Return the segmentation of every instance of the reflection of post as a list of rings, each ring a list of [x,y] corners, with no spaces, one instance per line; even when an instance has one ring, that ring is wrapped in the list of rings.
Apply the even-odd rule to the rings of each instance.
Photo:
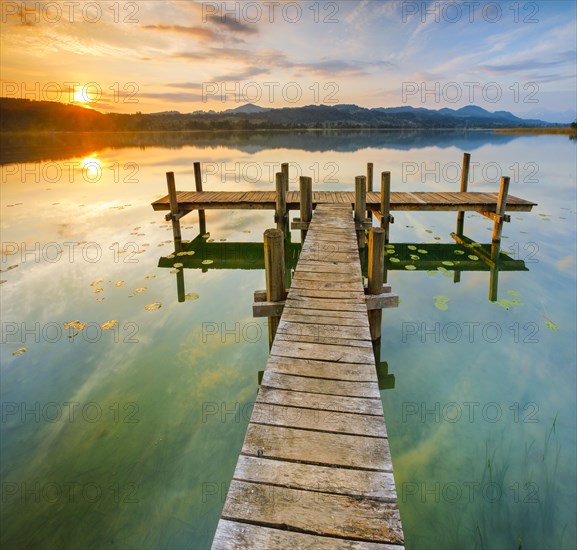
[[[381,361],[381,342],[379,341],[377,342],[373,342],[373,348],[375,359],[379,390],[390,389],[394,389],[395,385],[395,375],[388,372],[388,363],[385,361]]]
[[[288,233],[287,218],[286,186],[285,181],[285,174],[279,171],[276,175],[276,205],[275,220],[277,228],[278,229],[283,232],[284,238],[286,238]]]
[[[367,163],[366,187],[367,193],[372,192],[373,190],[373,163]],[[372,211],[368,209],[367,214],[367,218],[371,220],[372,220]]]
[[[284,236],[282,231],[278,229],[267,229],[264,233],[264,255],[266,278],[266,290],[268,302],[278,302],[286,299],[285,284],[284,241]],[[269,347],[271,347],[279,324],[280,316],[269,317]]]
[[[389,244],[389,227],[391,219],[390,216],[390,183],[391,175],[389,171],[381,173],[381,227],[385,230],[384,242]]]
[[[172,172],[166,172],[170,209],[170,218],[172,222],[173,236],[174,237],[175,251],[180,252],[182,248],[181,229],[180,227],[178,203],[176,193],[174,173]]]
[[[366,176],[357,176],[355,179],[355,221],[359,224],[365,223],[366,209]],[[365,244],[365,230],[361,225],[357,230],[358,245],[359,249],[364,248]]]
[[[493,242],[491,249],[491,256],[492,264],[490,267],[489,296],[489,301],[497,301],[498,297],[498,285],[499,265],[500,247],[500,243]]]
[[[460,188],[460,192],[467,192],[469,175],[470,161],[471,153],[464,153],[463,158],[461,178]],[[457,226],[456,231],[457,235],[463,235],[464,227],[464,219],[465,211],[459,211],[457,217]]]
[[[383,292],[384,264],[384,241],[385,231],[381,228],[372,228],[369,233],[368,260],[368,285],[367,292],[372,295],[379,294]],[[382,309],[369,310],[368,315],[371,338],[373,342],[381,340],[381,332]]]
[[[312,218],[312,178],[304,176],[301,176],[299,180],[300,200],[300,221],[303,222],[310,223]],[[304,243],[307,234],[307,230],[301,230],[301,243]]]
[[[491,256],[492,263],[490,273],[489,298],[492,302],[498,300],[498,279],[499,269],[500,243],[501,239],[509,187],[510,181],[510,177],[501,177],[500,188],[496,209],[496,214],[494,222],[494,227],[492,239]]]
[[[185,289],[184,276],[184,272],[183,268],[179,268],[176,274],[177,286],[177,292],[178,302],[185,302]]]
[[[203,192],[202,181],[201,166],[200,162],[194,162],[194,166],[195,186],[197,192]],[[199,226],[199,231],[200,235],[204,235],[206,232],[206,227],[205,212],[202,208],[198,210]]]

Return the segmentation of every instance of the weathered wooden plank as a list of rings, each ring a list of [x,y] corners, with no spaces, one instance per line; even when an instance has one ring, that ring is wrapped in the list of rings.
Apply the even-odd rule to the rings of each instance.
[[[263,377],[262,384],[269,387],[281,389],[289,391],[298,391],[328,395],[338,395],[342,396],[371,398],[381,400],[377,382],[347,381],[288,375],[265,370]]]
[[[338,412],[333,410],[304,408],[289,406],[285,404],[268,404],[256,401],[251,417],[251,423],[279,426],[315,431],[340,433],[354,435],[363,435],[369,437],[376,437],[387,438],[383,417],[378,416],[344,412]]]
[[[375,369],[372,365],[368,365],[348,363],[339,363],[309,359],[293,358],[288,358],[277,356],[270,358],[266,368],[272,372],[284,374],[307,377],[322,378],[359,382],[376,382],[376,373]]]
[[[348,303],[337,300],[310,298],[310,296],[307,300],[299,299],[289,299],[290,307],[299,307],[303,309],[323,309],[326,311],[331,311],[331,310],[347,312],[355,312],[364,313],[367,309],[360,300],[358,303]]]
[[[354,340],[367,340],[366,335],[366,327],[353,325],[345,325],[323,324],[320,319],[318,323],[296,323],[282,319],[279,324],[277,332],[281,334],[298,335],[309,337],[313,337],[318,336],[326,338],[334,338]]]
[[[276,426],[249,423],[242,451],[244,455],[291,461],[296,461],[312,464],[329,465],[350,467],[352,465],[357,469],[391,472],[392,468],[388,440],[383,438],[368,437],[355,435],[319,432]],[[314,440],[314,446],[310,445]]]
[[[368,350],[373,350],[372,344],[364,339],[360,339],[356,340],[348,338],[338,338],[335,336],[325,336],[318,334],[309,335],[297,334],[279,334],[277,330],[275,339],[285,342],[321,344],[335,344],[341,346],[346,346],[354,348],[358,348]]]
[[[382,418],[383,413],[381,401],[376,399],[357,397],[327,395],[293,391],[261,386],[257,398],[257,402],[322,410],[353,413],[378,416]]]
[[[294,322],[319,324],[320,323],[328,325],[332,324],[340,326],[368,326],[368,320],[365,324],[365,319],[356,319],[331,316],[327,315],[328,312],[324,312],[325,314],[321,316],[314,313],[316,310],[308,310],[302,309],[297,311],[300,313],[294,313],[287,311],[289,310],[283,312],[283,316],[284,320]]]

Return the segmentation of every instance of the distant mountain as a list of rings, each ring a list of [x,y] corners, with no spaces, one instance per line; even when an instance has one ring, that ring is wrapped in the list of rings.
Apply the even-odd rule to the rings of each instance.
[[[199,111],[184,114],[177,111],[168,111],[150,114],[137,113],[133,114],[102,113],[95,110],[61,103],[10,98],[0,98],[0,118],[2,131],[170,131],[193,130],[253,130],[286,129],[404,129],[412,130],[431,129],[490,129],[557,126],[537,119],[522,119],[506,111],[490,112],[478,106],[470,105],[456,110],[448,108],[437,110],[407,106],[368,109],[354,104],[319,105],[285,108],[264,108],[251,103],[221,112]]]
[[[251,103],[247,104],[243,105],[236,108],[223,111],[225,113],[251,114],[264,112],[270,110]]]

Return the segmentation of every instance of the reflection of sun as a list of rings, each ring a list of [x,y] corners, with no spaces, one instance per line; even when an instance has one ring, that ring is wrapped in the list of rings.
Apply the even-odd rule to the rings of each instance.
[[[82,164],[82,168],[85,172],[86,176],[91,180],[96,179],[102,172],[101,161],[94,152],[91,156],[83,158],[81,162]]]

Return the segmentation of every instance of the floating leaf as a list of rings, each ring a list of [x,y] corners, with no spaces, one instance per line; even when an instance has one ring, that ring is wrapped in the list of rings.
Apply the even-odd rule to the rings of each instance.
[[[101,324],[101,329],[104,330],[108,330],[114,327],[118,324],[118,321],[116,320],[111,320]]]
[[[385,251],[387,255],[392,255],[396,253],[394,249],[389,249]]]
[[[185,251],[181,251],[183,252],[179,252],[175,255],[178,256],[180,257],[181,256],[187,255],[187,252]]]
[[[507,293],[514,296],[520,296],[521,294],[520,292],[513,290],[508,290]]]
[[[441,238],[437,236],[435,236],[434,239],[436,240],[440,240]]]
[[[433,231],[428,229],[426,229],[425,232],[429,233],[433,233]]]
[[[95,288],[93,292],[95,293],[99,293],[103,292],[103,288]]]
[[[416,261],[420,259],[420,256],[414,254],[410,254],[410,258],[415,261]]]
[[[469,245],[472,247],[477,248],[481,248],[481,244],[477,242],[473,242]]]
[[[24,347],[21,347],[12,353],[13,356],[18,356],[22,355],[28,351],[28,348]]]
[[[175,255],[173,254],[166,256],[167,259],[171,259],[175,258]]]
[[[417,252],[419,252],[421,254],[428,254],[428,251],[423,249],[418,249]]]
[[[508,310],[514,305],[511,301],[503,298],[501,300],[494,302],[496,305],[505,309]]]
[[[391,256],[390,261],[394,263],[398,263],[401,261],[398,258],[392,257]]]
[[[468,258],[473,261],[478,261],[479,259],[479,257],[475,255],[468,255]]]
[[[147,287],[138,287],[140,288],[136,288],[134,292],[137,293],[141,293],[147,290]]]
[[[417,269],[416,266],[412,265],[406,265],[403,267],[407,270],[415,270]]]
[[[99,280],[96,280],[90,283],[90,286],[96,286],[102,283],[103,280],[101,279],[97,279]]]
[[[445,296],[441,295],[435,295],[434,298],[434,304],[436,308],[442,311],[446,311],[448,308],[448,304],[449,298]]]
[[[98,298],[97,297],[96,302],[102,302],[106,299],[104,298]]]
[[[188,250],[187,255],[191,256],[195,254],[195,251],[189,251]]]
[[[185,299],[189,301],[193,301],[199,299],[199,295],[195,293],[192,292],[185,295]]]
[[[183,264],[181,263],[174,263],[173,266],[175,268],[179,268],[183,267]]]
[[[210,233],[205,233],[207,234],[203,234],[202,237],[204,239],[208,239],[210,237]]]
[[[559,328],[555,323],[550,320],[547,320],[545,323],[545,327],[550,329],[551,331],[555,332],[559,330]]]
[[[211,243],[216,242],[214,241],[216,240],[211,238],[206,241],[209,243]]]
[[[117,281],[115,284],[116,287],[120,287],[124,285],[125,284],[124,281]]]
[[[463,255],[466,253],[462,250],[456,249],[455,251],[454,249],[454,254],[459,255]]]
[[[87,323],[83,323],[78,320],[75,320],[64,323],[64,328],[68,330],[72,330],[81,331],[87,326]]]
[[[517,299],[513,299],[512,301],[511,299],[511,304],[516,306],[520,306],[525,305],[524,303]]]
[[[156,310],[160,308],[161,308],[162,304],[159,302],[155,302],[145,306],[144,309],[148,311]]]
[[[204,265],[209,265],[215,262],[212,261],[214,260],[208,259],[207,259],[200,262]]]
[[[443,272],[447,272],[447,269],[444,267],[440,266],[436,269],[439,271]]]
[[[410,250],[417,250],[417,247],[414,245],[408,245],[407,249],[408,248]]]
[[[153,279],[156,278],[156,275],[146,275],[144,278],[147,280]]]
[[[224,238],[219,239],[220,242],[224,242],[228,239]]]
[[[454,262],[446,260],[447,261],[442,261],[442,264],[448,266],[454,266]]]
[[[427,275],[433,277],[437,276],[438,275],[438,271],[429,270],[428,272],[427,270]]]
[[[173,269],[168,272],[171,274],[176,274],[180,272],[180,269]]]

